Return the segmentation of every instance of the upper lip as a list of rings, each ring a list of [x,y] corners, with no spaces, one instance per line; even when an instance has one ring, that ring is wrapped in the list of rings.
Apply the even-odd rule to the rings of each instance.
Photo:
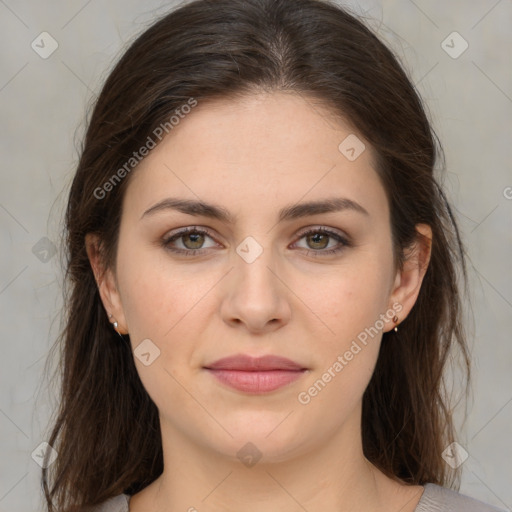
[[[267,355],[260,357],[253,357],[243,354],[237,354],[229,357],[222,358],[206,366],[207,369],[224,370],[257,371],[284,370],[295,371],[304,370],[305,368],[299,364],[289,359],[275,355]]]

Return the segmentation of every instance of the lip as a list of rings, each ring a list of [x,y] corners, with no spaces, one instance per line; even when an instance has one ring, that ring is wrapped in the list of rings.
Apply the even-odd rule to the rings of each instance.
[[[283,387],[300,378],[308,370],[299,364],[287,358],[273,355],[268,355],[256,358],[242,354],[238,354],[233,356],[220,359],[204,367],[210,373],[222,383],[245,393],[258,394],[269,392]]]
[[[306,368],[291,360],[280,356],[272,355],[267,355],[255,358],[244,354],[236,354],[236,355],[223,358],[216,361],[204,367],[213,370],[224,370],[253,371],[290,370],[295,371],[305,370]]]

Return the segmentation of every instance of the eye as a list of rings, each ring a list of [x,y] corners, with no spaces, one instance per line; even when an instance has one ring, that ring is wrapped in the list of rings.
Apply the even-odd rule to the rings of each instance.
[[[209,231],[203,228],[192,227],[188,227],[182,230],[181,230],[176,233],[166,237],[162,241],[162,245],[169,251],[190,256],[198,254],[202,254],[206,250],[201,246],[203,246],[205,238],[213,239]],[[172,245],[175,241],[179,241],[181,239],[181,244],[185,248],[173,247]]]
[[[338,253],[350,245],[349,240],[345,237],[338,233],[324,228],[312,228],[301,234],[299,240],[305,239],[308,246],[306,249],[313,249],[307,251],[307,255],[317,256],[321,255],[322,256]],[[337,241],[337,244],[331,245],[329,248],[329,242],[333,240]]]
[[[192,256],[207,253],[208,249],[216,246],[215,242],[209,247],[204,247],[205,239],[208,238],[214,240],[213,236],[208,229],[193,226],[185,228],[162,239],[161,244],[165,249],[175,253],[187,256]],[[348,239],[340,234],[325,228],[312,228],[301,234],[299,240],[305,239],[308,246],[305,248],[308,256],[324,256],[341,252],[345,248],[351,245]],[[328,243],[333,240],[337,242],[333,246]],[[177,242],[183,246],[178,248],[174,245]]]

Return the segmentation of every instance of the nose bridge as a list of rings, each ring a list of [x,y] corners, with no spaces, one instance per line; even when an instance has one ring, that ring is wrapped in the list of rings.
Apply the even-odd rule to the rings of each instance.
[[[273,295],[277,292],[276,287],[276,276],[273,270],[276,265],[276,258],[273,249],[270,236],[263,237],[261,234],[257,239],[253,236],[248,236],[241,241],[236,248],[235,269],[235,279],[240,280],[238,285],[243,284],[245,293],[261,295]]]
[[[273,250],[270,236],[261,236],[262,244],[255,237],[249,236],[242,240],[236,248],[236,252],[233,256],[234,269],[230,272],[229,291],[226,295],[222,309],[225,320],[242,322],[251,330],[257,330],[261,329],[274,320],[286,321],[290,315],[286,300],[285,293],[286,288],[281,283],[276,268],[278,267],[277,256]]]

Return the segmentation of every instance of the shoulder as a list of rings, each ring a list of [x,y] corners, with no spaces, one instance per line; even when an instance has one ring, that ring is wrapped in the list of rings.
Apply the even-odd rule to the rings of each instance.
[[[425,490],[414,512],[503,512],[502,510],[452,490],[435,484],[428,483],[424,485]]]
[[[129,512],[129,502],[130,496],[124,494],[120,494],[120,495],[113,497],[94,508],[92,512]]]

